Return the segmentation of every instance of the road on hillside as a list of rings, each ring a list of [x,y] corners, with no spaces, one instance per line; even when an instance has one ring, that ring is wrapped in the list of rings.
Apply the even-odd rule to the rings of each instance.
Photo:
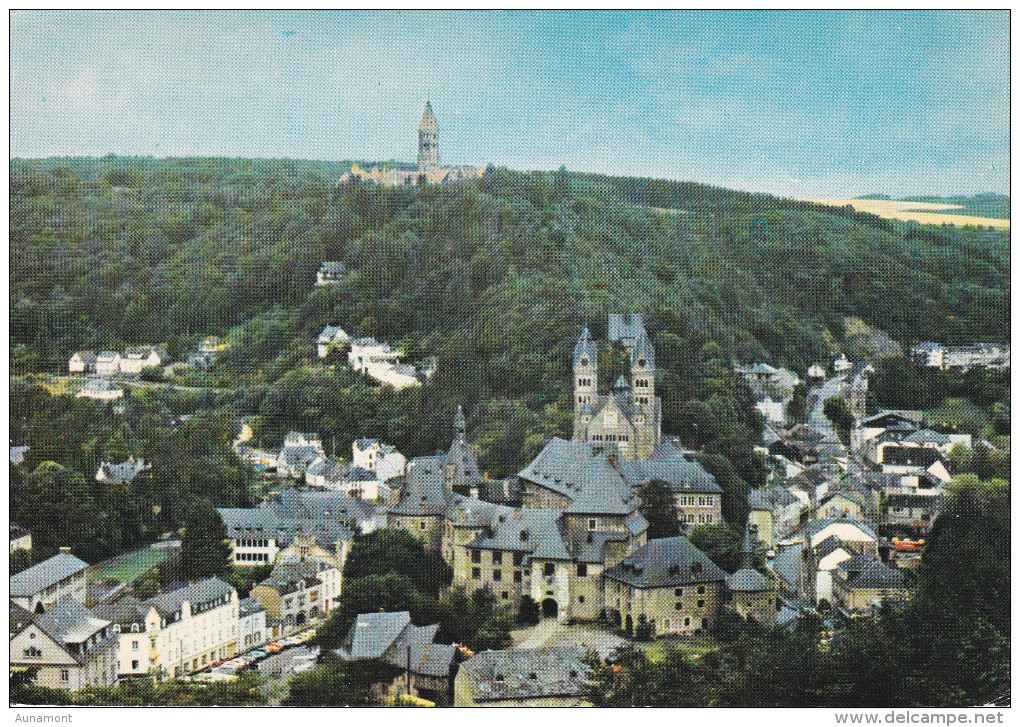
[[[87,379],[100,378],[115,383],[138,388],[169,388],[174,391],[191,392],[211,392],[217,394],[235,391],[229,388],[220,388],[200,387],[177,385],[171,382],[150,382],[132,378],[88,376],[68,375],[60,375],[56,376],[50,375],[49,380],[56,382],[79,382],[84,383]],[[13,375],[10,380],[24,379],[23,375]]]

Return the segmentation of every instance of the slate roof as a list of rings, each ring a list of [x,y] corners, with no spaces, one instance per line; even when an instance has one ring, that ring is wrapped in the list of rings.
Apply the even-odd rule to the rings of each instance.
[[[655,356],[654,349],[649,338],[643,327],[642,327],[634,345],[632,356],[632,361],[646,360],[647,367],[655,367]]]
[[[728,576],[683,535],[670,538],[655,539],[640,547],[621,562],[604,571],[605,577],[640,588],[678,586],[689,583],[724,582]]]
[[[325,326],[322,331],[318,336],[317,343],[323,344],[327,344],[333,341],[334,338],[339,334],[343,332],[340,326]]]
[[[320,449],[311,445],[286,445],[281,450],[278,456],[278,461],[290,467],[306,467],[323,454]]]
[[[181,611],[182,605],[185,601],[189,602],[193,612],[205,609],[202,607],[213,603],[220,599],[229,599],[231,594],[235,592],[234,588],[216,577],[212,577],[199,581],[193,582],[181,588],[171,592],[155,596],[145,601],[143,605],[155,608],[163,617],[172,617]]]
[[[923,429],[915,431],[903,438],[903,441],[920,444],[931,443],[941,446],[949,444],[951,440],[948,435],[934,431],[930,429]]]
[[[452,492],[446,485],[443,467],[443,457],[415,458],[409,466],[404,487],[399,502],[388,509],[390,513],[400,515],[444,515],[454,502]]]
[[[902,571],[887,565],[878,558],[865,559],[861,557],[842,562],[838,567],[842,581],[847,588],[854,589],[886,589],[903,588],[905,584],[905,577]]]
[[[361,451],[366,450],[373,445],[378,443],[377,439],[362,438],[355,440],[356,447]]]
[[[301,582],[304,581],[305,589],[312,587],[322,582],[319,573],[324,570],[328,570],[331,566],[324,562],[308,560],[310,561],[290,561],[277,563],[273,568],[269,577],[260,584],[273,589],[282,595],[301,590]]]
[[[46,560],[32,566],[10,577],[9,587],[11,597],[31,596],[63,580],[88,568],[88,564],[70,553],[61,552]]]
[[[258,601],[250,597],[239,600],[239,618],[243,618],[252,615],[261,611],[265,611],[265,607]]]
[[[607,321],[607,339],[611,342],[618,342],[629,347],[635,345],[640,335],[645,331],[642,313],[630,312],[629,313],[609,314]]]
[[[83,392],[96,393],[100,393],[120,390],[120,387],[106,379],[96,379],[94,378],[86,380],[81,389]]]
[[[940,452],[935,449],[920,447],[906,447],[888,446],[883,453],[883,465],[920,467],[926,469],[937,462],[944,461]]]
[[[762,574],[755,569],[747,568],[742,568],[727,578],[727,584],[730,590],[737,592],[754,592],[768,590],[772,587],[770,581]]]
[[[571,474],[576,493],[572,501],[564,511],[572,513],[589,514],[625,515],[638,507],[637,497],[621,476],[609,463],[604,454],[597,457],[579,462]]]
[[[11,541],[19,539],[28,535],[30,535],[30,531],[16,524],[11,523],[9,527],[10,529],[10,539]]]
[[[385,612],[362,614],[358,615],[354,624],[345,637],[338,652],[345,660],[380,658],[411,621],[409,611]]]
[[[523,508],[517,511],[509,511],[502,520],[497,518],[488,529],[466,545],[467,549],[491,549],[527,553],[536,558],[555,560],[571,560],[560,525],[561,512],[557,510],[534,508]]]
[[[120,358],[120,354],[115,351],[101,351],[97,357],[97,362],[108,363]]]
[[[94,365],[96,361],[97,357],[95,353],[91,351],[80,351],[75,353],[72,357],[73,358],[77,357],[83,363],[87,365],[91,364]]]
[[[704,493],[719,494],[723,491],[714,478],[700,463],[688,461],[682,455],[669,458],[620,462],[616,465],[627,484],[633,488],[639,488],[654,479],[665,481],[675,493],[681,494],[692,493]]]
[[[382,658],[390,664],[411,669],[413,673],[436,677],[448,677],[456,655],[456,646],[449,644],[438,644],[433,641],[439,629],[439,624],[419,627],[409,623],[384,654]]]
[[[147,465],[143,460],[131,457],[121,463],[117,463],[103,462],[100,467],[102,478],[108,481],[119,482],[131,482],[143,472],[151,469],[151,465]]]
[[[33,614],[13,601],[9,601],[9,634],[11,639],[32,621]]]
[[[432,109],[430,101],[427,101],[419,126],[419,130],[432,131],[438,131],[438,125]]]
[[[585,660],[585,654],[577,646],[540,647],[532,650],[511,649],[478,653],[460,665],[460,670],[465,674],[472,689],[472,696],[475,703],[506,700],[522,700],[558,696],[577,696],[582,694],[590,674],[590,669]]]
[[[587,358],[589,365],[596,365],[597,361],[597,348],[595,343],[592,339],[588,328],[584,326],[574,350],[574,357],[573,361],[575,366],[578,365],[582,358]]]
[[[802,556],[804,549],[804,542],[799,542],[778,548],[772,566],[781,579],[795,589],[799,588],[802,575]]]
[[[129,628],[133,625],[143,625],[149,609],[142,601],[130,595],[111,603],[102,603],[95,606],[92,610],[97,617],[118,625]]]
[[[748,498],[749,505],[752,510],[761,510],[770,511],[796,503],[799,500],[785,488],[779,485],[774,485],[755,489],[750,491]]]
[[[33,617],[32,622],[55,641],[62,645],[81,644],[110,625],[109,621],[97,617],[81,603],[71,598],[66,598],[54,604],[46,611]],[[75,653],[76,650],[69,650],[69,654],[81,663],[87,660],[89,653]]]
[[[319,271],[325,274],[337,275],[343,273],[345,269],[344,263],[337,261],[322,261]]]

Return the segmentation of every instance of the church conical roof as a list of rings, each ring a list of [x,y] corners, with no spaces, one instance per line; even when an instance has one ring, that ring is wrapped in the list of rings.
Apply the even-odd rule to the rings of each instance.
[[[430,101],[427,101],[419,127],[419,130],[428,131],[438,131],[438,125],[432,109]]]
[[[457,413],[456,413],[454,421],[454,430],[458,433],[462,433],[466,431],[466,420],[463,411],[462,406],[458,405]]]
[[[620,375],[613,385],[613,391],[627,391],[630,387],[629,383],[623,375]]]
[[[589,329],[585,326],[579,338],[574,350],[574,364],[578,364],[582,357],[586,357],[589,361],[589,365],[596,365],[597,361],[597,349],[595,344],[591,337]]]

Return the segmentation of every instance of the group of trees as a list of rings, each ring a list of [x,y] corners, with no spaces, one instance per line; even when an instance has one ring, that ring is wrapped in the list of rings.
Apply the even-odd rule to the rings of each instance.
[[[491,591],[480,589],[468,595],[463,587],[449,589],[453,572],[437,552],[424,549],[420,542],[404,530],[384,529],[356,538],[344,568],[344,591],[339,605],[317,632],[315,640],[325,648],[336,648],[353,625],[358,614],[382,611],[409,611],[415,625],[440,624],[436,639],[444,643],[462,643],[474,650],[507,648],[510,644],[509,631],[515,627],[516,615],[508,603],[501,602]]]
[[[830,642],[823,639],[820,621],[804,617],[793,632],[747,624],[720,636],[724,646],[695,660],[667,642],[663,658],[655,662],[639,649],[619,654],[612,667],[593,657],[593,680],[586,695],[596,705],[788,707],[795,706],[859,707],[968,706],[984,704],[1008,691],[1010,683],[1010,486],[1003,481],[980,482],[969,476],[960,479],[943,515],[935,524],[922,558],[916,590],[907,605],[886,604],[877,618],[854,620],[835,632]],[[708,527],[702,533],[701,542],[708,540]]]

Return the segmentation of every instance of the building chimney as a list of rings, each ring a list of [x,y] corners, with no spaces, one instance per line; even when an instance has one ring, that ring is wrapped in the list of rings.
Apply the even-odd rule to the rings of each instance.
[[[70,553],[71,551],[71,547],[69,546],[60,546],[59,551],[62,553]]]

